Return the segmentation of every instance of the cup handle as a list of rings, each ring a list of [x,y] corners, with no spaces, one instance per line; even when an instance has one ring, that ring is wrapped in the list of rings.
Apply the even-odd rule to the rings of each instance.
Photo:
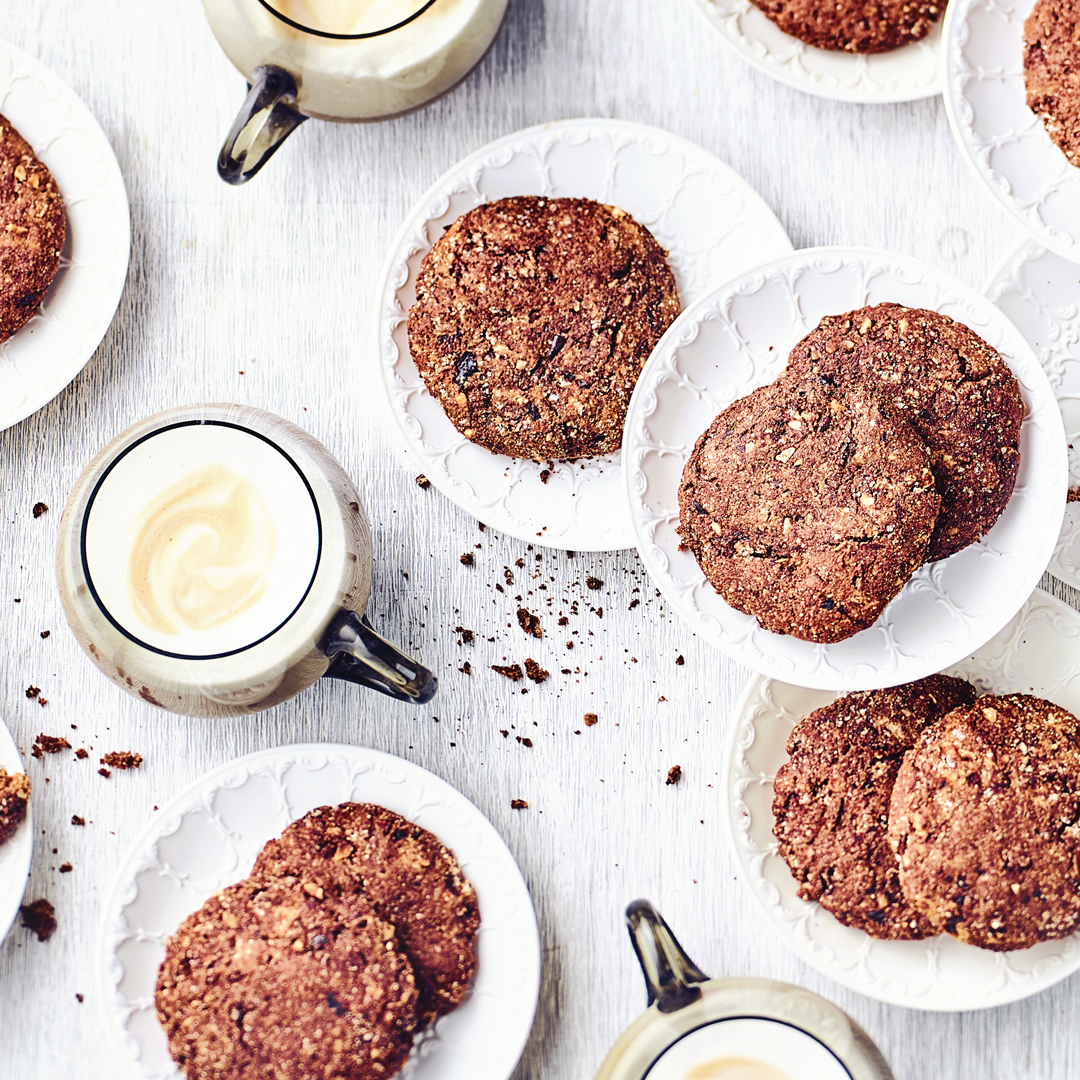
[[[630,936],[647,984],[649,1006],[656,1002],[658,1010],[663,1013],[674,1012],[698,1000],[703,992],[697,984],[708,980],[708,976],[699,969],[685,953],[664,920],[650,902],[639,898],[626,908],[626,919]]]
[[[396,699],[422,705],[434,696],[438,685],[436,676],[432,672],[415,662],[373,630],[366,617],[343,609],[330,623],[320,648],[332,660],[324,676],[366,685]]]
[[[296,81],[285,69],[271,65],[262,65],[252,72],[253,81],[246,99],[231,127],[219,155],[217,168],[220,178],[233,185],[242,184],[254,176],[288,136],[308,118],[294,107],[297,91]]]

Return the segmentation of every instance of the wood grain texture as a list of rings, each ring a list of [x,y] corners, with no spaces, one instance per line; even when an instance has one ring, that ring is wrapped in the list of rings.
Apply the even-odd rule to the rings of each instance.
[[[8,11],[0,33],[50,66],[86,100],[115,147],[132,201],[133,245],[128,285],[111,329],[85,371],[52,404],[0,436],[0,601],[6,645],[0,664],[0,711],[25,753],[40,730],[94,748],[88,762],[65,756],[30,762],[37,834],[29,898],[50,897],[61,926],[47,945],[17,926],[0,949],[0,1076],[112,1078],[118,1074],[98,1017],[96,929],[114,865],[157,806],[212,766],[266,746],[324,739],[362,744],[404,756],[444,777],[488,814],[519,860],[536,902],[546,961],[539,1014],[516,1080],[571,1080],[591,1076],[618,1033],[645,1005],[644,990],[622,924],[622,908],[638,895],[653,899],[699,965],[710,973],[776,976],[818,990],[850,1012],[881,1046],[900,1080],[1044,1080],[1080,1076],[1080,982],[1077,977],[1033,999],[988,1013],[938,1016],[879,1005],[815,974],[778,942],[736,876],[722,818],[721,763],[731,711],[748,672],[692,638],[656,595],[633,552],[567,557],[486,532],[432,489],[421,491],[383,413],[373,368],[373,292],[390,240],[413,201],[449,165],[490,139],[547,119],[599,114],[653,123],[696,141],[727,161],[764,195],[798,245],[855,244],[892,249],[946,268],[977,288],[1022,235],[984,193],[957,153],[940,100],[874,108],[833,103],[780,86],[730,54],[687,0],[515,0],[494,48],[461,88],[428,110],[389,123],[361,126],[306,123],[253,183],[230,190],[214,174],[217,148],[244,94],[244,83],[217,47],[196,0],[43,0]],[[233,400],[274,410],[322,439],[357,482],[375,527],[377,568],[370,612],[376,625],[438,671],[443,686],[432,706],[416,709],[331,681],[258,718],[201,722],[167,715],[118,691],[93,668],[64,624],[52,578],[53,543],[65,495],[94,451],[125,426],[158,409],[203,400]],[[554,674],[544,685],[510,683],[489,668],[533,657]],[[147,759],[139,772],[98,777],[97,757],[130,748]],[[514,619],[516,594],[543,617],[544,639],[525,638]],[[474,645],[457,645],[456,625],[476,631]],[[42,687],[45,708],[24,697],[29,683]],[[681,783],[664,786],[669,767],[682,765]],[[34,520],[35,501],[52,508]]]

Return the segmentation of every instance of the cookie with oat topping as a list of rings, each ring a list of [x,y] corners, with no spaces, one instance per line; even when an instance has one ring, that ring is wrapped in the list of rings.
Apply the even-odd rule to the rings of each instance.
[[[416,301],[408,315],[409,349],[427,388],[462,435],[496,453],[539,460],[570,460],[619,450],[629,400],[645,360],[680,310],[676,284],[663,247],[624,210],[589,200],[519,196],[484,204],[459,217],[424,257],[416,282]]]
[[[934,926],[978,947],[999,951],[1025,948],[1044,940],[1068,936],[1080,926],[1080,720],[1049,701],[1020,693],[1000,697],[987,695],[946,715],[923,732],[899,769],[891,798],[888,838],[898,858],[901,885],[908,902]]]
[[[413,965],[420,994],[418,1013],[425,1022],[451,1011],[462,1002],[477,967],[476,934],[481,920],[476,895],[452,852],[431,833],[386,808],[371,804],[345,803],[335,807],[319,807],[290,825],[280,838],[269,841],[256,861],[255,873],[313,883],[335,897],[361,896],[370,901],[379,917],[395,926],[403,949]]]
[[[155,1005],[174,1060],[189,1080],[228,1080],[267,1075],[286,1080],[386,1080],[402,1066],[408,1055],[416,1025],[417,994],[411,966],[400,950],[393,927],[378,918],[362,896],[336,897],[286,880],[264,880],[254,876],[211,897],[200,910],[188,917],[168,940],[156,987]]]
[[[792,349],[787,370],[807,378],[817,376],[843,383],[862,382],[886,397],[912,426],[927,447],[942,506],[927,555],[932,560],[944,558],[979,540],[997,521],[1011,496],[1020,462],[1020,432],[1025,408],[1018,383],[1002,356],[970,328],[938,312],[885,303],[825,318]]]
[[[31,147],[5,117],[0,114],[0,342],[10,337],[34,315],[57,272],[66,234],[66,222],[61,195],[48,169],[34,154]]]
[[[869,627],[924,560],[940,503],[925,447],[910,425],[870,390],[854,382],[834,387],[830,380],[786,375],[738,400],[721,413],[698,440],[685,466],[679,488],[680,534],[711,584],[732,607],[755,617],[765,629],[814,642],[837,642]]]
[[[25,819],[30,798],[31,786],[28,775],[20,773],[10,774],[0,766],[0,846],[10,839]]]
[[[917,939],[936,933],[930,923],[906,901],[900,884],[897,858],[886,838],[891,792],[903,759],[923,730],[953,709],[974,702],[976,689],[963,680],[939,674],[897,687],[844,695],[798,721],[787,740],[788,761],[779,769],[774,782],[774,830],[781,856],[794,874],[802,899],[817,901],[841,922],[881,939]]]

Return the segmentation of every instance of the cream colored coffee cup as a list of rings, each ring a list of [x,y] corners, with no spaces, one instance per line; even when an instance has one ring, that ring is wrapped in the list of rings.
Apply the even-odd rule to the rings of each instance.
[[[171,409],[135,424],[109,443],[88,466],[72,490],[62,517],[57,552],[58,583],[67,620],[92,661],[124,689],[166,709],[191,715],[229,715],[256,712],[288,699],[324,675],[355,681],[406,701],[428,701],[438,685],[433,675],[374,633],[362,616],[371,590],[373,551],[371,530],[355,486],[326,448],[300,428],[267,412],[238,405],[214,404]]]

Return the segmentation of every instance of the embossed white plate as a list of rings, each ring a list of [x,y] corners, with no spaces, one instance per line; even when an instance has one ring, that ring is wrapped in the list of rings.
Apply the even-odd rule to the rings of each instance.
[[[1064,421],[1068,450],[1070,488],[1080,485],[1080,266],[1032,241],[1027,241],[1010,256],[993,276],[985,291],[990,300],[996,304],[1024,336],[1045,370],[1058,401]],[[1050,573],[1080,589],[1080,502],[1067,505],[1061,533],[1048,567]]]
[[[1053,552],[1065,505],[1067,463],[1061,416],[1047,378],[1024,338],[987,299],[948,274],[903,256],[856,249],[806,249],[713,290],[672,324],[645,366],[630,404],[623,444],[624,470],[639,551],[655,583],[690,626],[724,652],[761,673],[816,688],[867,689],[909,681],[937,671],[978,648],[1006,623],[1036,586]],[[677,493],[682,469],[698,437],[728,404],[780,375],[792,347],[825,316],[885,301],[937,310],[964,323],[998,349],[1018,379],[1027,409],[1021,432],[1021,462],[1012,498],[994,528],[981,540],[949,558],[920,568],[871,627],[835,645],[814,644],[764,630],[753,618],[730,608],[707,582],[691,552],[679,550]]]
[[[531,1029],[539,991],[540,961],[538,931],[529,893],[516,863],[497,831],[463,795],[429,772],[402,759],[372,750],[346,745],[314,744],[281,747],[252,754],[210,772],[156,813],[123,861],[103,912],[99,945],[105,1021],[116,1050],[133,1077],[175,1080],[178,1076],[152,1004],[155,984],[167,937],[214,892],[245,877],[265,842],[316,806],[352,801],[375,802],[432,831],[451,848],[477,892],[482,922],[477,936],[479,967],[467,1001],[418,1040],[404,1075],[411,1080],[506,1080],[516,1065]]]
[[[0,847],[0,943],[2,943],[14,922],[22,902],[30,869],[33,846],[33,825],[32,806],[28,806],[26,818],[12,837]],[[0,764],[9,774],[26,772],[26,767],[23,763],[17,747],[4,723],[0,719]]]
[[[887,53],[863,55],[821,49],[807,45],[782,31],[750,0],[692,0],[724,41],[750,63],[779,81],[798,89],[824,97],[858,103],[883,103],[908,101],[935,95],[942,90],[940,61],[942,30],[940,20],[923,40]]]
[[[1072,165],[1047,134],[1041,122],[1027,106],[1023,76],[1023,23],[1034,7],[1034,0],[950,0],[944,20],[944,99],[950,122],[964,157],[992,194],[1039,242],[1073,261],[1080,261],[1080,169]]]
[[[579,550],[614,550],[634,545],[623,493],[618,455],[548,465],[494,454],[460,436],[424,385],[408,351],[406,316],[415,299],[415,277],[423,257],[448,224],[482,203],[514,195],[590,198],[625,209],[667,249],[684,308],[719,281],[792,250],[789,239],[763,200],[729,167],[694,144],[660,130],[635,123],[601,119],[560,121],[527,129],[490,143],[454,166],[423,195],[393,243],[378,296],[379,364],[393,416],[417,467],[442,492],[476,518],[524,541]]]
[[[0,347],[0,430],[17,423],[50,401],[81,371],[104,337],[116,310],[126,277],[130,245],[129,207],[120,170],[110,144],[94,117],[71,89],[47,68],[15,47],[0,40],[0,112],[13,124],[52,173],[62,195],[67,219],[67,236],[58,272],[36,315]]]
[[[833,691],[805,689],[762,676],[753,676],[738,706],[726,769],[726,810],[744,881],[781,935],[808,964],[852,989],[886,1002],[918,1009],[946,1011],[980,1009],[1006,1004],[1045,989],[1080,968],[1080,934],[1028,948],[1003,954],[981,950],[946,935],[920,941],[881,941],[843,925],[816,903],[799,899],[796,882],[779,854],[773,833],[773,778],[787,757],[785,743],[796,721],[839,696]],[[946,673],[968,679],[983,693],[1032,692],[1080,715],[1080,613],[1038,589],[1005,627],[971,656],[947,668]]]

